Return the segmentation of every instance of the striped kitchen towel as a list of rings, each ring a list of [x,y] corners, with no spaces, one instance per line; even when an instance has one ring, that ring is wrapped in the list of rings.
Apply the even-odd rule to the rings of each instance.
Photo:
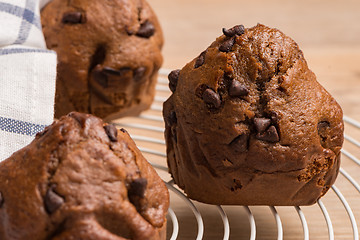
[[[52,51],[47,50],[41,28],[40,15],[39,8],[46,4],[46,0],[0,0],[0,161],[6,159],[15,151],[28,144],[34,137],[36,133],[42,130],[47,125],[51,124],[53,120],[53,113],[55,89],[56,69],[56,54]]]

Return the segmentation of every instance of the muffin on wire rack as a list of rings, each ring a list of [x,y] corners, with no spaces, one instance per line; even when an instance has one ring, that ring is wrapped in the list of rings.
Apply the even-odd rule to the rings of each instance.
[[[145,0],[114,0],[108,1],[86,0],[75,0],[69,1],[53,0],[44,7],[41,12],[42,25],[47,47],[57,52],[58,58],[55,104],[55,117],[58,118],[72,111],[90,113],[102,118],[109,120],[124,116],[136,115],[149,108],[153,101],[158,70],[162,64],[161,50],[163,43],[163,35],[160,25],[154,12]]]
[[[223,34],[196,58],[180,70],[174,70],[169,75],[169,87],[173,93],[164,104],[165,134],[169,170],[176,184],[185,191],[188,197],[202,202],[214,204],[267,205],[311,205],[323,196],[334,182],[338,173],[340,162],[340,151],[343,141],[343,131],[342,110],[333,97],[318,83],[314,74],[308,67],[302,52],[294,41],[278,30],[260,24],[246,30],[241,24],[229,29],[223,29]]]
[[[154,169],[144,158],[128,134],[124,129],[119,130],[113,125],[106,124],[100,119],[90,115],[73,112],[56,121],[42,132],[27,146],[16,152],[9,158],[0,163],[0,239],[51,239],[55,240],[84,239],[118,240],[129,239],[139,239],[164,240],[166,236],[166,216],[169,204],[169,194],[165,185]]]

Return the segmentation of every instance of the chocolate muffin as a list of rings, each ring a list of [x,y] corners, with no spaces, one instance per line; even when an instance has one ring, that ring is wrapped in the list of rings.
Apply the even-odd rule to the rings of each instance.
[[[42,25],[47,47],[57,52],[58,58],[55,105],[55,117],[58,118],[72,111],[91,113],[102,118],[112,119],[128,115],[136,115],[150,107],[154,97],[157,73],[162,63],[161,49],[163,44],[163,37],[160,25],[152,9],[145,0],[112,0],[108,1],[86,0],[73,0],[69,1],[53,0],[41,10]]]
[[[176,184],[183,189],[190,198],[206,203],[217,204],[262,205],[307,205],[315,203],[333,184],[338,173],[340,162],[340,151],[343,141],[343,131],[342,110],[333,97],[317,82],[314,74],[308,67],[302,52],[294,41],[278,30],[260,24],[246,30],[241,24],[229,29],[223,29],[223,34],[196,58],[180,70],[175,70],[169,74],[169,87],[173,93],[164,104],[165,133],[169,168]]]
[[[169,203],[169,196],[166,186],[151,166],[144,158],[125,130],[118,131],[115,126],[105,124],[98,118],[90,115],[73,112],[57,121],[40,133],[36,137],[29,145],[15,153],[11,157],[0,163],[0,239],[32,239],[43,240],[47,239],[60,240],[81,239],[112,240],[135,239],[165,239],[166,221],[165,217]]]

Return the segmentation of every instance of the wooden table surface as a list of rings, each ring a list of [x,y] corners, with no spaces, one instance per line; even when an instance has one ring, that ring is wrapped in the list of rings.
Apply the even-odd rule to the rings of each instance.
[[[307,0],[297,1],[293,0],[257,1],[229,0],[225,1],[215,0],[148,0],[157,14],[163,28],[165,39],[165,44],[163,50],[164,62],[163,67],[170,69],[182,68],[185,64],[193,59],[220,35],[223,27],[229,28],[237,24],[242,24],[246,27],[251,27],[259,23],[278,28],[297,42],[304,53],[310,67],[317,76],[318,81],[335,97],[342,107],[345,115],[360,121],[360,0],[337,1],[333,0]],[[323,200],[333,224],[335,239],[354,239],[349,217],[334,191],[330,190]],[[195,239],[197,228],[196,221],[188,206],[179,198],[172,193],[171,198],[171,206],[177,214],[179,220],[180,232],[178,239]],[[254,214],[256,225],[256,239],[277,239],[277,229],[274,217],[268,207],[249,207]],[[245,208],[238,206],[224,207],[229,218],[231,230],[230,239],[250,239],[250,227]],[[221,219],[217,209],[213,206],[195,203],[204,218],[205,230],[204,239],[222,239],[223,231]],[[297,213],[293,207],[277,207],[282,223],[284,239],[304,239],[303,230]],[[310,239],[329,239],[326,222],[319,206],[315,205],[310,207],[302,207],[309,227]],[[340,173],[336,185],[341,191],[350,205],[357,223],[357,227],[360,228],[360,192]],[[345,170],[360,184],[360,166],[347,157],[343,156],[341,168]],[[345,133],[360,140],[360,131],[347,123]],[[344,148],[360,159],[360,149],[346,141]],[[147,155],[148,159],[159,164],[166,165],[165,159]],[[152,137],[163,138],[162,132]],[[161,173],[162,177],[169,179],[167,173]],[[165,147],[159,147],[163,152]],[[135,135],[137,130],[132,130]]]

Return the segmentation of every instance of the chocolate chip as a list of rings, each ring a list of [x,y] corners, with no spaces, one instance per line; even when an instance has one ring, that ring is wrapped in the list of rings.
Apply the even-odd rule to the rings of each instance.
[[[177,123],[177,118],[176,113],[175,111],[171,111],[169,115],[166,119],[167,122],[166,122],[168,126],[171,126]]]
[[[120,131],[124,133],[127,133],[128,134],[127,130],[123,129],[125,128],[120,128]]]
[[[231,187],[231,191],[235,191],[242,188],[242,186],[241,181],[237,179],[233,179],[233,183],[234,183],[233,187]]]
[[[238,81],[234,79],[233,79],[230,85],[229,90],[229,95],[232,97],[238,97],[245,96],[249,94],[249,91],[246,86],[243,85]]]
[[[109,124],[104,126],[105,131],[108,136],[110,140],[110,141],[115,142],[117,142],[117,133],[118,135],[117,129],[114,124]]]
[[[131,68],[127,67],[123,67],[119,69],[115,69],[110,67],[104,67],[103,66],[102,73],[108,75],[120,76],[126,74],[127,72],[131,71]]]
[[[103,62],[104,62],[107,54],[107,47],[106,45],[102,43],[97,45],[95,50],[93,54],[90,58],[89,72],[91,72],[95,70],[100,71],[101,71]]]
[[[329,141],[328,141],[330,134],[329,136],[329,131],[330,123],[327,121],[320,121],[317,126],[318,133],[320,138],[320,144],[325,148],[329,148]]]
[[[3,205],[4,201],[4,199],[1,191],[0,193],[0,209]]]
[[[45,201],[45,207],[47,212],[51,214],[57,210],[64,202],[64,199],[54,191],[55,186],[53,185],[47,190],[44,201]]]
[[[107,76],[102,70],[98,69],[94,69],[92,72],[92,76],[95,81],[96,82],[103,87],[106,88],[108,87],[108,78]]]
[[[232,48],[235,43],[235,38],[231,38],[225,41],[219,46],[219,50],[222,52],[226,52],[226,53],[231,51]]]
[[[146,67],[142,66],[137,68],[136,68],[133,73],[133,77],[135,81],[139,82],[144,76],[146,71]]]
[[[262,133],[263,132],[270,126],[271,122],[271,120],[266,118],[254,118],[254,121],[255,127],[258,133]]]
[[[85,16],[80,12],[67,12],[66,14],[65,12],[62,18],[62,23],[69,24],[67,23],[73,24],[77,24],[84,23],[85,21]]]
[[[219,108],[221,106],[221,102],[220,95],[213,90],[209,88],[205,90],[202,95],[202,100],[203,98],[204,102],[210,105],[215,108]]]
[[[110,83],[116,81],[120,81],[123,79],[127,79],[131,77],[132,73],[132,69],[128,67],[123,67],[119,69],[115,69],[108,67],[102,67],[101,65],[97,65],[91,72],[90,87],[89,85],[90,89],[102,94],[97,95],[102,98],[102,100],[108,103],[112,104],[117,101],[115,98],[122,94],[116,92],[107,96],[104,95],[106,95],[101,89],[101,87],[105,89],[111,87]]]
[[[203,51],[198,57],[195,62],[194,68],[197,68],[203,65],[205,61],[206,51]]]
[[[237,35],[241,36],[240,35],[244,34],[245,30],[244,26],[242,25],[237,25],[229,29],[227,29],[223,28],[222,30],[224,35],[228,37],[232,37],[236,35]]]
[[[247,134],[244,134],[237,136],[235,139],[234,138],[230,144],[230,147],[234,149],[235,151],[240,152],[245,152],[247,149],[247,142],[248,138]]]
[[[179,142],[178,141],[177,136],[177,131],[175,126],[173,126],[172,125],[171,130],[172,137],[175,143]]]
[[[323,121],[319,122],[317,127],[319,132],[326,128],[330,127],[330,123],[327,121]]]
[[[245,152],[247,150],[248,146],[248,134],[242,134],[238,136],[231,141],[230,146],[232,148],[236,151],[239,152]]]
[[[205,90],[209,88],[206,84],[202,84],[198,86],[197,87],[195,90],[195,95],[200,98],[202,98],[202,96]]]
[[[276,128],[274,127],[276,126],[270,126],[266,131],[262,133],[258,133],[256,136],[256,138],[260,140],[274,143],[279,141],[279,136]]]
[[[119,69],[120,75],[125,75],[132,71],[133,70],[129,67],[123,67]]]
[[[103,73],[111,75],[117,75],[117,76],[121,75],[121,72],[119,70],[109,67],[104,67],[102,71],[103,71]]]
[[[82,113],[76,112],[71,112],[67,115],[70,117],[74,119],[79,123],[81,127],[84,127],[85,126],[85,122],[87,119],[86,115]]]
[[[148,20],[146,21],[140,25],[140,27],[137,33],[136,34],[137,36],[145,38],[150,38],[155,32],[155,28],[153,24],[149,21]]]
[[[138,179],[134,179],[130,184],[130,187],[128,191],[128,194],[130,197],[137,196],[141,198],[144,198],[145,192],[147,185],[147,179],[143,178],[136,178]]]
[[[169,83],[169,87],[172,92],[175,92],[176,88],[180,73],[180,69],[175,70],[171,71],[169,75],[168,74]]]

